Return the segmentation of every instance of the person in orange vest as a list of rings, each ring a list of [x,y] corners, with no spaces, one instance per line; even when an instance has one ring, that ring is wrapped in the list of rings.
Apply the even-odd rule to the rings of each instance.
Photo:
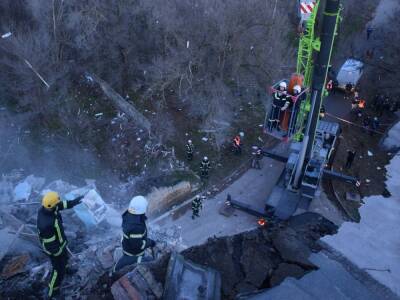
[[[242,146],[240,135],[236,135],[233,140],[233,145],[232,143],[233,149],[233,151],[237,154],[241,154],[242,149],[241,148],[241,144]]]

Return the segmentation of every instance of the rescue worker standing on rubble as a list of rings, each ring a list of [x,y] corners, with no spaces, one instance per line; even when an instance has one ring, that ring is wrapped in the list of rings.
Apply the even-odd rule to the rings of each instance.
[[[114,272],[119,270],[126,266],[152,260],[153,258],[144,255],[147,248],[153,248],[156,244],[154,240],[147,238],[146,213],[148,205],[148,202],[146,198],[142,196],[134,196],[130,202],[128,209],[122,214],[122,226],[123,234],[122,243],[123,255],[116,264],[114,268]]]
[[[187,160],[190,161],[193,159],[194,148],[193,144],[191,140],[188,140],[187,144],[186,145],[186,152]]]
[[[48,292],[48,297],[51,298],[60,293],[60,287],[64,277],[68,261],[67,244],[68,242],[64,232],[63,222],[60,211],[64,209],[68,209],[80,204],[84,196],[80,196],[71,201],[61,201],[58,192],[50,191],[43,196],[42,203],[42,207],[39,209],[37,219],[37,226],[40,243],[41,243],[43,250],[49,257],[52,265],[52,269]]]
[[[273,96],[273,100],[272,107],[269,120],[269,127],[271,130],[275,128],[277,128],[277,130],[280,130],[280,120],[281,112],[285,111],[288,107],[290,103],[289,99],[289,95],[287,93],[287,86],[286,82],[283,81],[279,83],[279,89],[274,92]]]

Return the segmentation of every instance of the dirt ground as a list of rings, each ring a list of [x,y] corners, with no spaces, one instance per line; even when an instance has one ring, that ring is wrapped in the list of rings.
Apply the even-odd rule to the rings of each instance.
[[[335,171],[358,178],[362,185],[358,188],[352,185],[336,180],[332,181],[332,187],[336,194],[340,199],[342,204],[350,215],[350,219],[359,220],[358,210],[359,204],[344,200],[346,197],[346,192],[352,192],[359,193],[361,197],[373,195],[389,195],[385,185],[386,175],[386,171],[385,167],[394,154],[388,151],[381,146],[381,142],[387,131],[397,119],[396,115],[386,111],[380,118],[381,125],[376,132],[371,132],[363,128],[363,118],[368,115],[372,118],[377,115],[371,101],[367,99],[367,106],[362,112],[363,116],[359,117],[355,114],[349,111],[344,113],[340,117],[352,123],[352,124],[328,116],[329,120],[339,122],[342,130],[336,152],[334,161],[332,166]],[[347,156],[347,150],[357,151],[353,164],[349,169],[345,168]],[[335,97],[335,101],[345,101],[340,93]],[[332,193],[327,194],[334,203],[338,201]],[[323,181],[323,185],[327,190],[327,183]]]

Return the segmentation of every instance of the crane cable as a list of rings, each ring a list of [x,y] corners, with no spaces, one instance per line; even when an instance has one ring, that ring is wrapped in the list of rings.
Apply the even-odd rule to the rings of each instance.
[[[326,115],[341,121],[348,124],[353,125],[357,127],[361,128],[365,130],[373,132],[378,134],[385,135],[385,133],[383,132],[377,131],[366,127],[355,123],[345,119],[339,117],[327,112],[325,112]],[[387,125],[385,124],[380,124],[383,125]]]

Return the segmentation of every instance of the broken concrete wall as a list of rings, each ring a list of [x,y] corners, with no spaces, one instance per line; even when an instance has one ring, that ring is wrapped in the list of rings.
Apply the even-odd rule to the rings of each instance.
[[[191,193],[192,189],[190,182],[184,181],[173,186],[156,188],[149,194],[146,196],[149,202],[148,213],[146,213],[150,216],[156,216],[161,214],[174,205],[179,203],[187,196]]]

